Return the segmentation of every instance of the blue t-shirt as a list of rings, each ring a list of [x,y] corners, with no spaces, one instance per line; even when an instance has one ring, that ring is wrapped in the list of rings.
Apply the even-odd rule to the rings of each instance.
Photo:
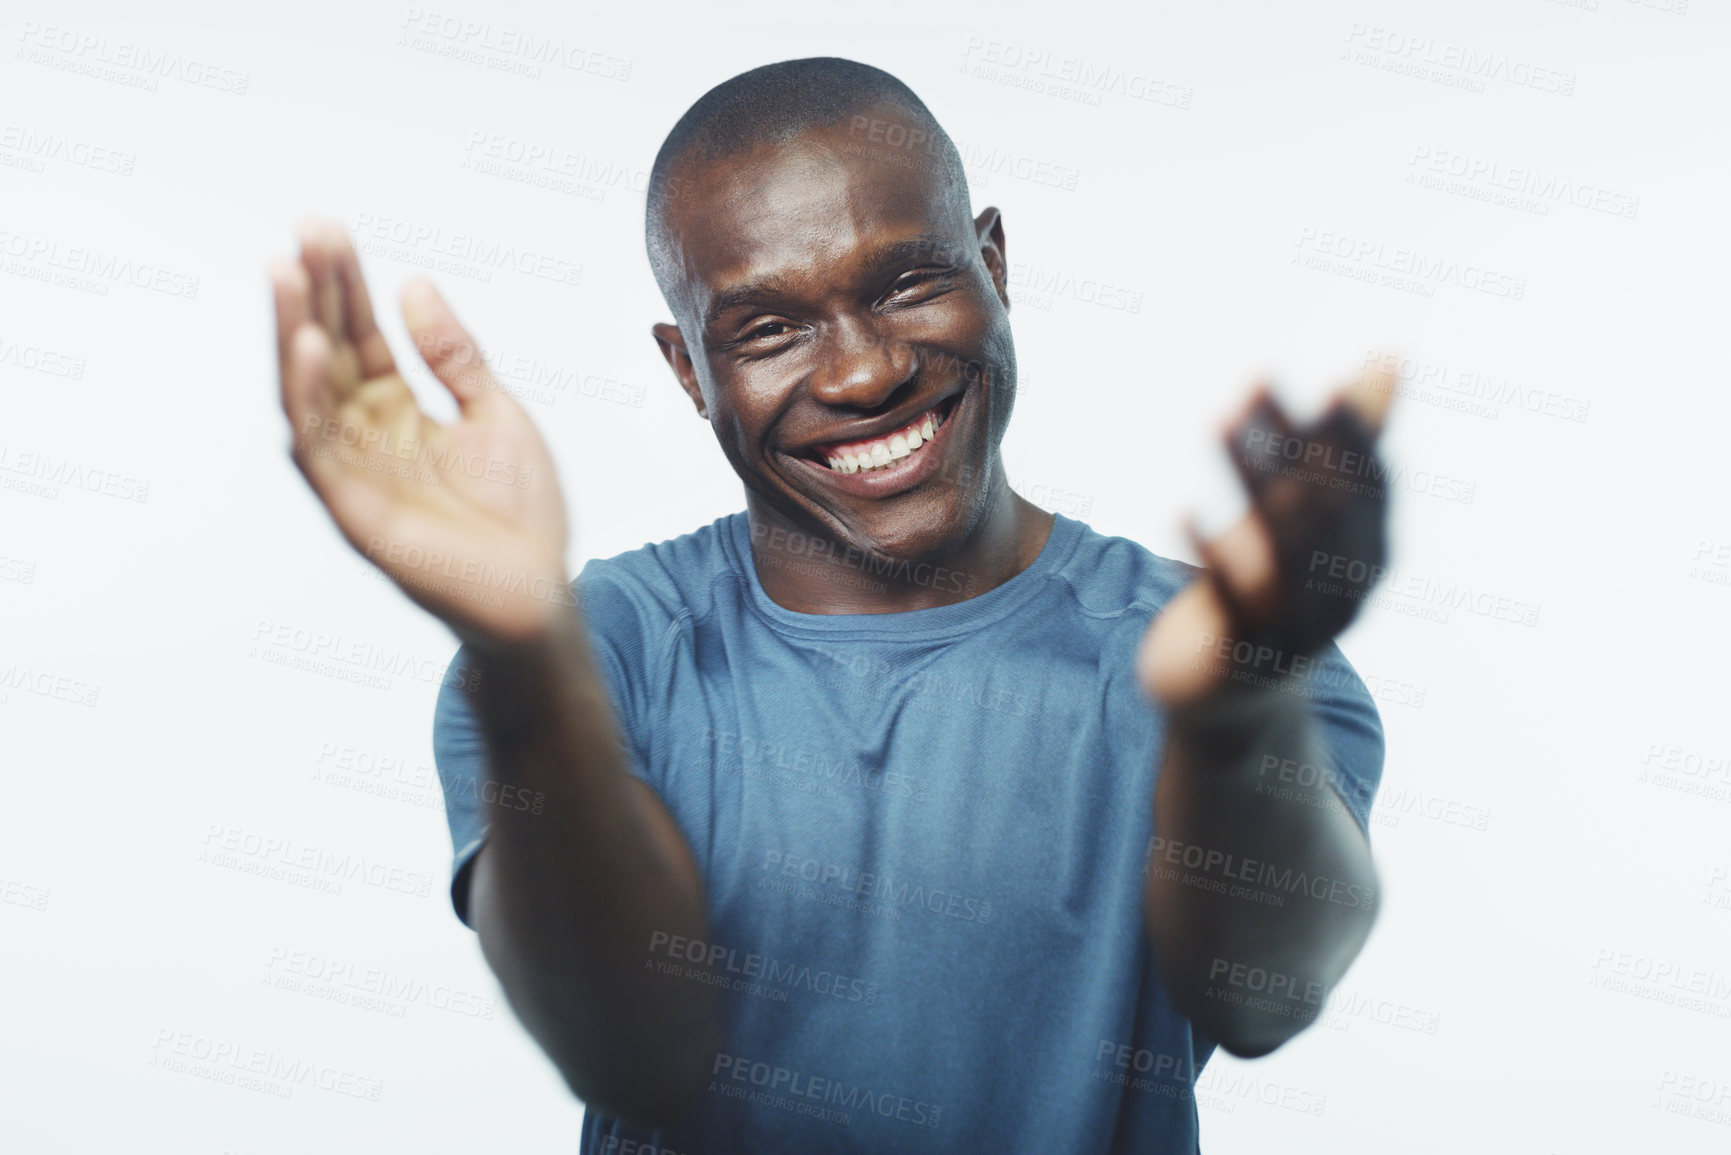
[[[1170,1004],[1143,934],[1142,889],[1150,859],[1162,716],[1139,689],[1133,656],[1152,618],[1198,571],[1059,514],[1037,560],[1003,585],[954,604],[902,613],[815,615],[788,611],[766,596],[751,559],[749,520],[741,511],[684,536],[586,564],[573,584],[633,757],[633,772],[655,790],[687,837],[707,885],[710,941],[646,943],[646,964],[673,975],[706,961],[729,1010],[707,1093],[683,1125],[650,1132],[589,1111],[582,1132],[584,1155],[864,1152],[1196,1153],[1194,1081],[1215,1045]],[[467,866],[485,837],[487,805],[524,806],[525,798],[491,798],[481,736],[457,678],[448,678],[436,708],[434,745],[455,852],[451,898],[466,923]],[[1347,805],[1365,829],[1384,754],[1379,716],[1363,684],[1332,645],[1309,671],[1306,687]],[[914,579],[962,587],[960,575],[934,568]]]

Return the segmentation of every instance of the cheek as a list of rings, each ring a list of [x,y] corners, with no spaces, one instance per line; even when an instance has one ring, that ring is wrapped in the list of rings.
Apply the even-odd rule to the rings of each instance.
[[[737,374],[730,378],[719,379],[712,394],[711,419],[717,438],[730,460],[749,462],[761,460],[766,432],[775,414],[774,398],[782,387],[779,378],[773,383],[753,380],[746,376]]]
[[[973,293],[957,293],[909,316],[897,335],[907,342],[940,352],[950,364],[948,374],[973,379],[979,375],[975,362],[982,362],[995,370],[1002,362],[1002,352],[1007,346],[1007,327],[999,334],[1001,312],[994,297],[988,301]]]

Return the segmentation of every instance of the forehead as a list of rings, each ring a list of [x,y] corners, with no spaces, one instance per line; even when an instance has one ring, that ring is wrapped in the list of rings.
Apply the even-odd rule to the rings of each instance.
[[[945,244],[965,243],[956,233],[968,213],[965,205],[958,211],[937,153],[924,145],[892,147],[854,116],[831,127],[811,130],[785,143],[762,146],[736,157],[690,163],[681,174],[680,195],[669,205],[668,226],[680,254],[688,290],[699,317],[712,297],[745,283],[807,279],[836,273],[899,241],[940,237]]]

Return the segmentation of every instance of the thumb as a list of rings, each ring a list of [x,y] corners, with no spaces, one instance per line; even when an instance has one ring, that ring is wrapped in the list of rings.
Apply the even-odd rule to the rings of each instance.
[[[413,278],[404,286],[401,296],[401,306],[406,325],[417,350],[428,367],[453,395],[462,409],[484,394],[499,389],[481,354],[481,349],[431,283],[423,278]]]

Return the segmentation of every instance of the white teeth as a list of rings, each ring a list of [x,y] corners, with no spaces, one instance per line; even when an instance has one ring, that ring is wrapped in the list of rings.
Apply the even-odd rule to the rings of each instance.
[[[944,422],[935,412],[928,412],[918,425],[898,432],[851,453],[841,453],[827,458],[829,466],[834,471],[848,473],[874,470],[905,458],[926,443],[932,441]]]

